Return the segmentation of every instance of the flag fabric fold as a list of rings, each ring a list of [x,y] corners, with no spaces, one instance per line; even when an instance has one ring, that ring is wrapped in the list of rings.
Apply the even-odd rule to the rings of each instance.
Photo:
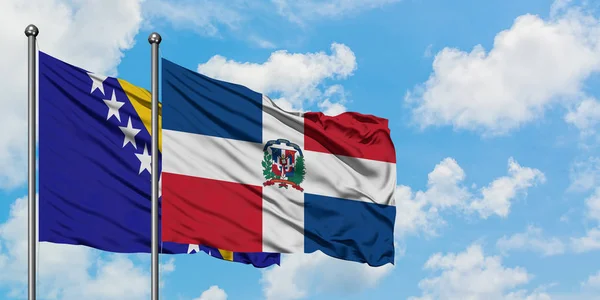
[[[163,142],[163,240],[182,243],[195,243],[246,252],[309,253],[320,251],[332,257],[379,266],[394,262],[394,242],[393,233],[396,211],[394,196],[396,181],[396,158],[387,120],[375,116],[349,112],[332,117],[317,112],[291,113],[279,108],[267,97],[244,86],[211,78],[185,68],[166,59],[162,59]]]
[[[150,153],[151,93],[122,79],[95,74],[64,62],[45,53],[39,51],[39,241],[87,246],[101,250],[124,253],[149,253],[151,242],[151,158]],[[243,253],[227,251],[213,247],[189,243],[162,242],[159,246],[160,253],[171,254],[204,252],[216,258],[264,267],[280,263],[280,253]],[[159,140],[159,151],[163,146]]]

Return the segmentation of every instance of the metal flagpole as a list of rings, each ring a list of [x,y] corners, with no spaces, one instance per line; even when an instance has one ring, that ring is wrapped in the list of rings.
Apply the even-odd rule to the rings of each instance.
[[[158,140],[158,74],[159,52],[159,45],[162,39],[158,33],[154,32],[149,36],[148,40],[151,45],[151,91],[152,95],[151,106],[151,136],[152,140],[151,145],[151,168],[152,202],[151,211],[152,215],[151,222],[152,227],[151,250],[151,300],[158,300],[159,284],[159,256],[158,258],[159,242],[158,227],[159,223],[158,204]]]
[[[26,26],[25,33],[28,39],[28,300],[36,300],[36,246],[37,240],[36,231],[37,227],[36,198],[36,129],[37,123],[36,102],[36,38],[39,32],[38,28],[33,24]]]

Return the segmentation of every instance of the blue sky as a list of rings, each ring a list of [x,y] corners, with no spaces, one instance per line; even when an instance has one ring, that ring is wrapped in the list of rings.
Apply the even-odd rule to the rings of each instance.
[[[358,0],[312,0],[230,1],[107,0],[100,4],[93,1],[37,0],[17,7],[18,0],[11,0],[0,3],[2,27],[1,87],[5,94],[0,100],[6,115],[0,123],[5,129],[0,144],[0,292],[5,299],[24,299],[26,284],[26,205],[20,198],[26,196],[26,111],[25,26],[33,22],[40,28],[39,49],[86,69],[119,77],[143,87],[150,88],[150,48],[146,39],[153,30],[162,34],[161,56],[210,76],[243,84],[269,95],[285,108],[329,112],[356,111],[388,118],[397,154],[397,218],[395,231],[398,254],[395,267],[372,268],[329,258],[319,254],[284,256],[281,266],[262,270],[201,255],[163,257],[162,299],[272,299],[600,299],[600,154],[598,150],[600,115],[600,6],[595,1],[537,0],[526,1]],[[141,255],[112,255],[81,247],[42,244],[40,248],[40,299],[149,299],[149,258]]]

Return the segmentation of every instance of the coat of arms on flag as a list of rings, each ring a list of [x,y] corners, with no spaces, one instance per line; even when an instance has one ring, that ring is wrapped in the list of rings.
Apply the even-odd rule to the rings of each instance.
[[[302,192],[303,188],[299,185],[304,181],[305,173],[304,157],[299,146],[285,139],[269,140],[263,148],[264,156],[262,163],[263,169],[263,175],[267,181],[262,184],[265,186],[270,186],[278,183],[278,187],[287,189],[289,185]]]

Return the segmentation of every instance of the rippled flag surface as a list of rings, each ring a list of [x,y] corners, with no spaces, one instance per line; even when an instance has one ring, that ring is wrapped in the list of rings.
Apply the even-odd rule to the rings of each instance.
[[[92,73],[57,59],[43,52],[39,52],[39,241],[78,245],[83,245],[106,251],[125,253],[149,253],[151,241],[151,208],[150,103],[151,96],[149,91],[131,84],[124,80]],[[233,252],[197,244],[164,242],[160,246],[159,252],[169,254],[205,252],[216,258],[264,267],[280,263],[279,253],[247,253]],[[163,147],[159,134],[159,150]]]
[[[208,77],[163,59],[162,65],[163,137],[163,240],[184,243],[196,243],[245,252],[309,253],[320,251],[332,257],[379,266],[394,262],[394,244],[393,233],[396,211],[394,196],[396,185],[396,154],[386,119],[349,111],[336,116],[327,116],[320,112],[292,113],[283,110],[267,97],[244,86]]]

